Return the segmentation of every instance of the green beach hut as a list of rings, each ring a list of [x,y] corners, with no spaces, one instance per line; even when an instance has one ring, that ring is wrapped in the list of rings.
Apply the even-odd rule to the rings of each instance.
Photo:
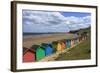
[[[36,60],[38,61],[45,57],[45,51],[43,47],[38,47],[36,51]]]
[[[36,59],[36,61],[38,61],[45,57],[45,52],[44,48],[39,45],[34,45],[30,48],[35,49]]]

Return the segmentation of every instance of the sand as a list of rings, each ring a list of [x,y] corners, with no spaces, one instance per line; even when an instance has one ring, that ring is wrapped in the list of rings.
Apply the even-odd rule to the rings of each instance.
[[[31,37],[27,38],[23,38],[23,47],[25,47],[30,48],[31,46],[37,44],[35,45],[40,45],[42,43],[51,43],[52,41],[56,41],[64,39],[68,39],[73,38],[73,34],[68,34],[70,33],[67,34],[64,33],[60,34],[52,34],[48,36],[41,36],[40,38],[40,35],[38,36]]]

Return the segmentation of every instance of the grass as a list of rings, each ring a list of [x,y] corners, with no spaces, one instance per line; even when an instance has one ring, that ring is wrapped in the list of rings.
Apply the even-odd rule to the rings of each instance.
[[[57,61],[66,60],[77,60],[90,59],[91,57],[91,51],[90,47],[91,49],[90,44],[90,38],[88,36],[88,39],[83,41],[83,42],[79,44],[73,48],[68,51],[68,52],[60,54],[58,58],[56,59]]]

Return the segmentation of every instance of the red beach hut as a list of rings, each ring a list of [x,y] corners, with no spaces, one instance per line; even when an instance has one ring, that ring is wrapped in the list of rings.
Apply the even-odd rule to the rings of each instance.
[[[33,49],[29,49],[24,47],[23,50],[23,62],[35,62],[35,53]]]

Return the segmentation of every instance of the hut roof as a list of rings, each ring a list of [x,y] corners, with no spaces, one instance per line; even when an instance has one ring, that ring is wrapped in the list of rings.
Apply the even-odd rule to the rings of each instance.
[[[32,45],[31,48],[35,50],[40,46],[38,45]]]
[[[35,51],[40,48],[43,49],[44,49],[42,46],[38,45],[32,45],[31,49],[34,49]]]
[[[40,45],[45,48],[45,47],[49,47],[48,46],[52,48],[52,45],[51,44],[43,43]]]
[[[48,44],[47,43],[43,43],[40,45],[44,46],[48,46]]]
[[[23,53],[27,51],[29,48],[23,47]]]
[[[29,51],[34,52],[34,53],[36,52],[32,49],[28,49],[30,48],[23,47],[23,54],[24,54]]]
[[[59,41],[54,41],[51,43],[57,44],[58,42]]]

